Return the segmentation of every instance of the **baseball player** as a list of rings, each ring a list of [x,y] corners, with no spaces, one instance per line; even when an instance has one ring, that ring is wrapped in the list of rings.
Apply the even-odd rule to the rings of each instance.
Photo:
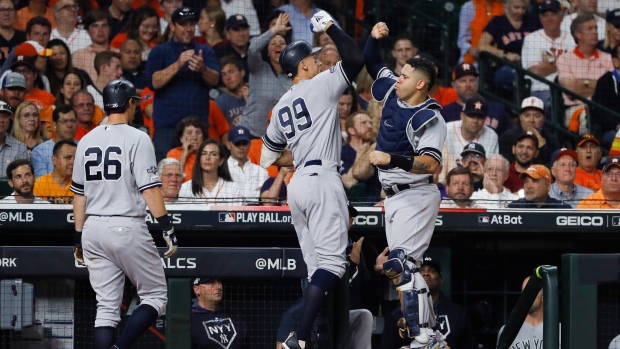
[[[363,55],[357,44],[333,23],[331,16],[322,10],[311,17],[311,29],[315,32],[326,32],[336,45],[343,59],[330,69],[320,73],[321,63],[318,57],[320,48],[314,48],[304,40],[290,43],[280,54],[280,64],[284,72],[293,79],[293,86],[282,97],[273,109],[273,118],[263,138],[261,164],[265,169],[274,162],[280,166],[295,166],[296,172],[288,187],[288,197],[293,222],[308,270],[309,285],[304,293],[304,308],[296,330],[292,332],[282,345],[285,349],[296,349],[305,348],[316,316],[326,301],[328,292],[332,290],[345,272],[348,222],[349,218],[346,196],[338,170],[342,145],[339,123],[338,102],[342,93],[363,68]],[[287,144],[290,151],[283,152]]]
[[[372,87],[373,99],[385,102],[375,150],[368,155],[371,163],[377,166],[381,183],[387,197],[384,204],[386,224],[386,233],[389,250],[388,260],[383,264],[383,271],[394,283],[399,293],[403,317],[399,322],[400,336],[411,338],[410,348],[442,348],[446,346],[441,333],[432,329],[436,323],[432,302],[424,279],[419,272],[423,256],[431,240],[440,201],[439,190],[433,182],[433,176],[441,162],[441,155],[447,132],[445,122],[440,112],[441,106],[427,94],[435,82],[436,76],[434,64],[426,60],[417,58],[408,59],[398,78],[386,67],[380,56],[379,40],[388,36],[388,29],[385,23],[381,22],[375,25],[364,49],[364,55],[368,71],[375,80]]]
[[[108,123],[94,129],[81,139],[76,152],[71,188],[75,195],[73,203],[76,235],[75,259],[78,263],[87,265],[91,285],[96,294],[97,304],[94,337],[94,349],[128,349],[153,323],[164,312],[167,301],[167,287],[161,260],[145,222],[146,205],[162,227],[168,250],[164,255],[167,259],[177,251],[177,242],[171,222],[163,202],[160,179],[157,173],[154,150],[149,135],[128,125],[133,119],[139,98],[133,85],[126,80],[114,80],[106,85],[103,92],[104,107],[109,116]],[[131,315],[121,336],[116,340],[116,328],[120,320],[120,312],[125,276],[136,286],[141,304]]]

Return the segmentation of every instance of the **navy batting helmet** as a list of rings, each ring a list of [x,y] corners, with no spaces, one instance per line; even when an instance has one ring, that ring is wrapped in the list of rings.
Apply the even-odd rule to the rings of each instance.
[[[312,47],[307,41],[300,40],[287,45],[280,55],[279,62],[280,60],[280,65],[283,70],[289,77],[293,77],[297,72],[299,62],[305,58],[321,50],[321,47]]]
[[[104,110],[115,109],[123,108],[127,102],[131,99],[140,99],[136,92],[134,85],[130,82],[126,80],[114,80],[106,85],[103,91],[103,96]]]

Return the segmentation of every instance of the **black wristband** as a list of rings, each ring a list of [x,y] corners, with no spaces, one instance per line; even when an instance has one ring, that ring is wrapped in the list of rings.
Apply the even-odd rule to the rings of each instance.
[[[76,246],[81,247],[81,242],[82,232],[76,231],[75,230],[74,241]]]
[[[408,172],[410,171],[413,165],[413,160],[410,158],[404,156],[396,155],[391,155],[390,161],[389,165],[393,167],[398,167]]]
[[[170,217],[166,214],[164,215],[156,218],[157,221],[160,225],[162,229],[162,230],[167,231],[172,230],[172,223]]]

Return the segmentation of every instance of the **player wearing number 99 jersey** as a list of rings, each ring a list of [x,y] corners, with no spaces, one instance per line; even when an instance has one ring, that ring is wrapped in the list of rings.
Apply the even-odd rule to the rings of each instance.
[[[147,206],[164,231],[164,236],[169,248],[164,256],[169,257],[176,251],[177,244],[173,229],[165,208],[160,188],[161,184],[157,171],[154,150],[148,135],[128,125],[132,121],[139,98],[133,85],[126,81],[116,80],[107,84],[103,92],[105,110],[109,115],[108,124],[95,128],[80,141],[76,153],[71,188],[74,193],[74,213],[76,236],[75,260],[88,267],[90,283],[97,297],[97,313],[95,321],[94,349],[129,348],[164,311],[167,301],[167,286],[161,261],[151,235],[146,226],[145,219]],[[116,340],[116,328],[120,320],[120,311],[126,275],[136,287],[141,304],[131,315],[121,336]]]
[[[296,172],[288,187],[288,199],[293,222],[308,270],[309,285],[304,293],[304,308],[297,328],[282,345],[285,349],[304,348],[317,313],[325,303],[327,293],[332,290],[345,271],[345,250],[347,245],[348,213],[346,194],[338,170],[342,145],[337,104],[341,94],[363,68],[363,55],[356,43],[334,24],[327,12],[320,11],[311,18],[311,28],[317,32],[326,31],[341,53],[342,60],[330,69],[320,73],[319,48],[313,48],[304,41],[297,41],[287,46],[280,55],[280,64],[285,73],[293,78],[293,86],[282,97],[273,109],[273,116],[263,140],[261,164],[265,168],[274,162],[280,166],[295,166]],[[281,155],[287,145],[291,154]]]

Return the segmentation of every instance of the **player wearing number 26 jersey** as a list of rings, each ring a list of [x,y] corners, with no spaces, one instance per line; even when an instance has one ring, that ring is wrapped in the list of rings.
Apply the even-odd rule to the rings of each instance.
[[[348,215],[347,201],[341,178],[338,170],[342,145],[337,104],[341,94],[363,67],[363,55],[356,43],[334,24],[327,13],[320,11],[311,18],[313,31],[325,31],[334,42],[343,60],[327,71],[320,72],[321,63],[318,57],[319,48],[313,48],[304,41],[295,42],[287,46],[279,56],[282,69],[293,78],[293,86],[282,97],[273,109],[272,120],[263,139],[263,146],[261,166],[266,167],[274,161],[279,166],[295,166],[296,172],[288,187],[288,199],[293,222],[308,270],[309,285],[304,293],[304,306],[298,327],[281,346],[286,349],[304,348],[316,316],[326,300],[326,294],[332,290],[345,271],[345,250],[347,245]],[[292,163],[287,163],[278,155],[288,146],[292,155]]]
[[[164,312],[167,301],[167,288],[162,263],[152,237],[147,228],[145,220],[147,206],[162,228],[168,251],[163,255],[168,258],[176,252],[177,243],[173,228],[164,206],[152,143],[148,135],[128,125],[132,121],[139,98],[132,83],[116,79],[105,86],[103,93],[105,109],[109,116],[108,124],[97,127],[84,137],[78,144],[74,166],[71,189],[74,193],[74,212],[76,236],[76,246],[74,254],[76,261],[87,266],[91,285],[96,294],[97,306],[93,344],[93,349],[128,349],[155,321]],[[125,276],[136,286],[141,304],[131,315],[121,336],[116,339],[116,328],[120,320],[120,312]]]

